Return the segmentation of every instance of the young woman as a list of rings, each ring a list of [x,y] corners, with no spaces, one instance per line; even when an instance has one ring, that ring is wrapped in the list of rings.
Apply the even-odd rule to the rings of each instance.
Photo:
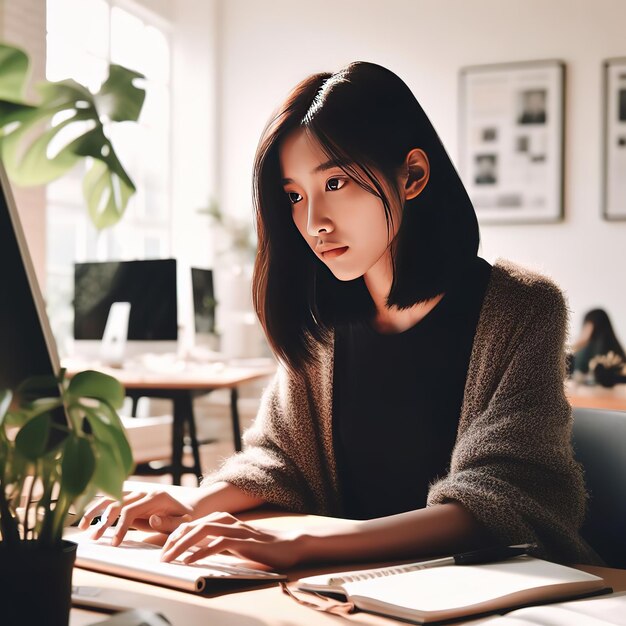
[[[573,347],[573,370],[585,374],[589,372],[589,363],[595,356],[606,355],[611,351],[626,362],[626,354],[615,333],[607,312],[603,309],[594,309],[587,312],[584,318],[580,337]]]
[[[245,436],[246,450],[231,457],[185,502],[164,494],[129,493],[121,504],[101,499],[87,511],[81,525],[86,528],[96,515],[104,515],[95,537],[120,516],[113,543],[118,545],[130,525],[171,532],[162,552],[165,560],[176,558],[192,547],[201,546],[187,561],[224,550],[280,568],[307,561],[394,559],[449,553],[493,543],[538,542],[537,554],[558,561],[599,562],[578,534],[586,504],[581,469],[573,459],[570,441],[571,411],[564,395],[564,341],[568,314],[561,292],[549,279],[502,260],[492,266],[477,256],[479,236],[475,212],[463,186],[432,125],[406,84],[389,70],[371,63],[355,62],[337,72],[311,75],[296,86],[266,125],[256,153],[253,188],[259,244],[252,287],[256,311],[281,366],[263,396],[259,414]],[[268,502],[289,510],[345,518],[321,528],[287,532],[260,530],[232,515]]]

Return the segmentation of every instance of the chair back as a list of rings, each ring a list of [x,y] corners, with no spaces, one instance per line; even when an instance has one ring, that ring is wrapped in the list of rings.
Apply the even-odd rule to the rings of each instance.
[[[581,533],[583,537],[598,553],[610,567],[626,568],[626,412],[600,409],[582,408],[574,407],[573,443],[575,457],[584,466],[586,486],[590,496],[587,514]]]

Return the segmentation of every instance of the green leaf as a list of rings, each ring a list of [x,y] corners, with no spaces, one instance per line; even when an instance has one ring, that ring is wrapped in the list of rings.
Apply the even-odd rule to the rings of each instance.
[[[95,457],[89,441],[84,437],[71,436],[67,439],[64,447],[61,468],[61,488],[69,498],[73,498],[79,495],[85,490],[93,476],[95,468]]]
[[[50,415],[46,413],[37,416],[28,421],[19,431],[15,440],[15,446],[17,451],[28,460],[35,461],[41,457],[46,451],[51,424]]]
[[[45,184],[63,175],[85,157],[90,157],[94,160],[83,181],[83,191],[93,223],[100,229],[114,225],[123,216],[129,199],[135,192],[135,186],[121,164],[105,131],[104,123],[137,120],[145,99],[145,90],[135,84],[143,75],[118,65],[110,65],[108,78],[102,85],[98,94],[94,95],[85,87],[72,80],[39,84],[40,101],[35,107],[15,99],[24,79],[24,53],[8,46],[2,46],[9,73],[3,91],[0,87],[0,155],[13,182],[21,186],[28,186]],[[54,126],[41,130],[54,119]],[[3,84],[0,64],[0,86]]]
[[[0,99],[18,102],[22,101],[24,91],[29,68],[29,62],[27,54],[21,49],[11,46],[0,44]]]
[[[89,215],[96,228],[103,229],[114,225],[121,219],[127,206],[128,201],[135,191],[134,185],[130,185],[112,169],[104,160],[94,159],[90,168],[83,179],[83,193],[87,202]]]
[[[95,439],[104,443],[112,447],[117,460],[117,465],[123,468],[126,477],[130,474],[134,468],[134,462],[131,449],[125,434],[124,428],[116,412],[109,406],[102,402],[98,410],[87,408],[83,408],[93,432]]]
[[[112,64],[109,69],[109,77],[102,85],[99,91],[94,98],[100,116],[106,116],[112,121],[137,121],[139,117],[145,98],[145,90],[136,86],[137,80],[145,78],[143,74],[138,73],[118,65]]]
[[[93,484],[98,488],[118,500],[121,500],[123,484],[127,476],[119,461],[118,455],[113,447],[101,441],[95,443],[94,447],[96,451],[96,466],[93,478]]]
[[[28,403],[45,398],[58,397],[60,393],[57,378],[51,375],[44,375],[42,376],[32,376],[23,381],[16,389],[16,395],[18,395],[23,403]]]
[[[113,377],[98,371],[90,370],[85,370],[75,375],[71,380],[68,387],[68,393],[72,399],[77,399],[82,397],[93,398],[107,403],[116,408],[120,408],[123,404],[125,396],[125,390],[121,383]]]

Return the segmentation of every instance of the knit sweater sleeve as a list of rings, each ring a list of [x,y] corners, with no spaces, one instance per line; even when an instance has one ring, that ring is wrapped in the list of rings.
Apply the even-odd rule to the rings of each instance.
[[[243,436],[244,450],[226,459],[218,469],[203,479],[202,486],[224,480],[249,493],[283,509],[295,512],[328,514],[333,506],[332,474],[324,447],[332,444],[320,419],[320,411],[329,412],[328,400],[319,390],[330,387],[325,378],[332,375],[332,367],[307,367],[301,376],[296,376],[280,365],[276,374],[262,396],[258,413],[251,427],[246,430]]]
[[[465,393],[468,410],[462,417],[448,475],[433,483],[429,491],[428,506],[451,501],[459,501],[490,531],[495,540],[509,544],[536,542],[539,547],[536,555],[562,562],[598,562],[597,557],[577,534],[583,520],[586,502],[582,469],[574,459],[571,443],[571,410],[564,393],[564,344],[567,325],[567,307],[560,291],[549,279],[526,285],[519,290],[516,298],[502,298],[501,306],[492,304],[509,322],[494,318],[492,328],[485,328],[475,338],[474,352],[476,376],[468,377]]]

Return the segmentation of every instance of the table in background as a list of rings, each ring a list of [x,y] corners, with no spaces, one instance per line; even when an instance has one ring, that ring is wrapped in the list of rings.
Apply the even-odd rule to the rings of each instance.
[[[336,626],[344,620],[332,614],[322,613],[300,605],[283,593],[277,584],[263,585],[241,591],[219,592],[207,596],[194,594],[74,568],[73,585],[100,586],[133,594],[138,604],[132,608],[144,608],[163,613],[175,626],[274,626],[278,624],[305,626]],[[322,517],[264,512],[260,509],[239,515],[243,520],[262,519],[266,527],[293,527],[294,524],[312,526],[325,523],[327,519]],[[300,567],[287,572],[290,582],[305,576],[385,565],[390,563],[347,563],[328,566],[314,566]],[[602,577],[616,591],[626,591],[626,570],[621,570],[591,566],[579,566],[584,570]],[[70,626],[84,626],[106,619],[104,614],[78,609],[71,609]],[[346,617],[352,624],[387,626],[400,622],[370,614],[359,612]],[[151,490],[164,488],[174,494],[188,492],[190,488],[159,485],[130,481],[125,484],[125,490]],[[453,622],[459,625],[469,620]]]
[[[173,401],[172,442],[171,465],[161,469],[160,473],[171,473],[173,484],[180,485],[182,473],[193,473],[199,481],[202,476],[193,404],[195,398],[219,389],[229,389],[234,447],[236,451],[242,450],[240,424],[238,408],[238,387],[242,384],[247,383],[273,375],[276,369],[275,365],[270,359],[264,365],[236,365],[212,363],[204,365],[195,363],[187,369],[167,371],[154,371],[138,368],[112,368],[93,363],[68,360],[62,364],[67,368],[69,377],[84,369],[94,369],[112,375],[123,384],[127,395],[133,402],[133,415],[135,414],[138,398],[145,397],[168,399]],[[185,428],[190,439],[194,466],[188,467],[182,464]]]
[[[604,409],[626,411],[626,384],[620,384],[610,388],[607,388],[597,385],[592,386],[579,383],[569,380],[566,385],[566,395],[571,405],[575,407]]]

